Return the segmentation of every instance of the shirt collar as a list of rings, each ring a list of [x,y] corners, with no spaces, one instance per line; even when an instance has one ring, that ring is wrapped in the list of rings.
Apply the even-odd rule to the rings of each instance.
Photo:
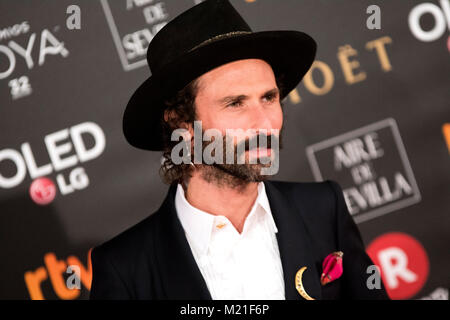
[[[224,216],[217,216],[198,209],[191,205],[186,199],[183,187],[178,183],[175,199],[175,205],[178,217],[185,231],[188,235],[193,244],[201,255],[205,254],[209,245],[213,228],[217,219]],[[270,206],[265,189],[265,184],[261,181],[258,185],[258,196],[247,218],[254,214],[258,205],[262,207],[264,212],[267,216],[268,220],[273,232],[277,233],[278,231],[271,212]]]

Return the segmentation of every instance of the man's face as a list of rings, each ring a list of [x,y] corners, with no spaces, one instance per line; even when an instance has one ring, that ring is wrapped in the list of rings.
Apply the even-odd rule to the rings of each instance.
[[[195,102],[196,106],[197,119],[202,121],[203,129],[213,128],[221,130],[224,135],[226,129],[266,129],[269,133],[271,129],[281,129],[283,122],[283,116],[279,98],[279,94],[272,67],[266,62],[259,59],[246,59],[232,62],[214,69],[200,77],[198,83],[199,87]]]
[[[278,89],[272,67],[266,62],[259,59],[247,59],[232,62],[219,67],[201,76],[198,80],[198,89],[195,103],[197,120],[201,120],[203,130],[215,128],[220,131],[224,137],[227,129],[255,130],[258,134],[262,129],[270,136],[272,129],[281,130],[283,122],[283,116]],[[248,164],[250,158],[258,158],[271,155],[269,150],[259,148],[244,152],[246,165],[219,165],[215,168],[222,168],[229,174],[246,181],[257,181],[261,180],[260,170],[262,165]],[[249,138],[244,134],[235,138],[234,142],[235,146]]]

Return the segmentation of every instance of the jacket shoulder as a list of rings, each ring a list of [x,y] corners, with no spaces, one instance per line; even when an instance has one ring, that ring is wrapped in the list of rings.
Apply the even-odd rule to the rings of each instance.
[[[114,265],[120,270],[128,269],[130,265],[128,261],[138,261],[148,249],[152,247],[153,237],[154,231],[159,219],[160,212],[158,210],[134,225],[110,239],[93,248],[92,253],[92,259],[98,259],[108,261]],[[133,270],[125,270],[129,272]]]

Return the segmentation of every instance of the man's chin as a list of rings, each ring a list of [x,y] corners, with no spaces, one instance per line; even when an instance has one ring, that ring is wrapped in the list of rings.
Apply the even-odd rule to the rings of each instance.
[[[257,164],[215,164],[211,166],[217,171],[218,177],[220,176],[224,179],[234,178],[239,180],[245,183],[256,182],[260,182],[265,180],[269,177],[266,175],[262,175],[261,170],[267,165]]]

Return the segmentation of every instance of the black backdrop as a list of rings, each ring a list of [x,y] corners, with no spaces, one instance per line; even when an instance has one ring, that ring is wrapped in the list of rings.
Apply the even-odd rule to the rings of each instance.
[[[167,189],[158,176],[161,154],[134,149],[126,143],[121,130],[121,119],[124,107],[133,91],[150,73],[144,61],[146,48],[153,35],[168,21],[194,4],[195,0],[88,0],[21,0],[0,0],[0,299],[82,299],[88,297],[90,282],[89,249],[110,238],[152,213],[160,204]],[[449,213],[450,67],[450,0],[417,1],[231,0],[255,31],[279,29],[301,30],[313,36],[318,44],[317,58],[312,70],[286,100],[285,119],[285,138],[277,180],[316,181],[333,178],[343,187],[349,209],[358,223],[369,253],[380,268],[391,297],[398,299],[448,299],[450,223]],[[65,285],[73,272],[66,272],[69,265],[79,265],[81,273],[81,290],[69,290]],[[372,3],[380,7],[381,29],[368,29],[366,22],[370,15],[365,11]],[[67,23],[74,11],[66,10],[72,5],[77,5],[81,15],[80,29],[70,29]]]

